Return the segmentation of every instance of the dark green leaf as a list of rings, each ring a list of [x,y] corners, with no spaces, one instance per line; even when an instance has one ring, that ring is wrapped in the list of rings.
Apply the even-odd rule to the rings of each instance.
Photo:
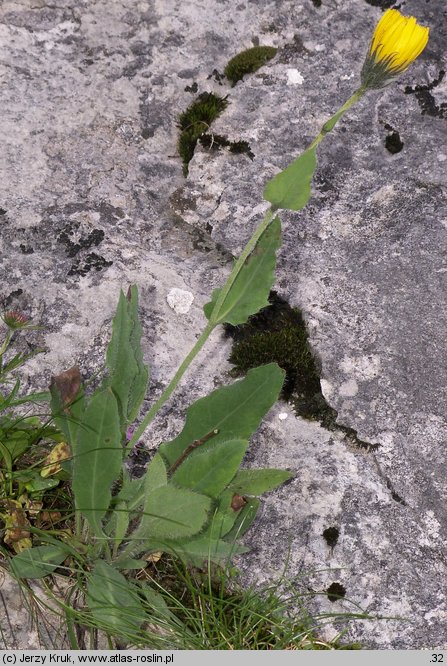
[[[279,218],[275,218],[264,232],[255,248],[248,258],[232,286],[217,314],[213,312],[218,298],[222,289],[214,289],[211,301],[205,305],[204,310],[206,317],[217,324],[225,322],[234,325],[245,323],[250,316],[269,304],[268,297],[275,279],[276,252],[280,246],[281,238],[281,226]]]
[[[247,449],[248,442],[243,440],[215,441],[211,440],[192,451],[174,473],[172,477],[172,482],[179,486],[193,490],[216,498],[224,489],[234,476],[240,465]]]
[[[41,546],[25,550],[12,558],[10,563],[11,569],[14,575],[19,578],[41,578],[53,572],[64,560],[67,556],[67,550],[62,546],[49,545],[51,546]]]
[[[273,209],[286,209],[294,211],[302,209],[307,203],[311,194],[311,183],[317,162],[316,153],[316,148],[312,148],[303,153],[283,171],[278,174],[266,184],[264,191],[264,198],[272,204]]]
[[[160,452],[167,461],[171,467],[193,442],[201,439],[215,429],[220,432],[210,441],[214,443],[231,439],[248,440],[258,427],[261,420],[277,399],[283,383],[285,373],[275,363],[251,369],[244,379],[236,382],[229,386],[221,387],[207,396],[198,400],[188,409],[185,426],[179,436],[170,442],[160,445]]]
[[[37,493],[45,491],[55,487],[59,484],[59,480],[56,478],[45,478],[41,477],[40,473],[36,470],[32,478],[25,482],[25,487],[28,493]]]
[[[102,534],[101,520],[108,508],[111,500],[111,487],[113,483],[119,476],[122,464],[123,454],[121,443],[120,426],[116,399],[110,388],[100,391],[93,396],[84,413],[82,426],[79,430],[78,440],[72,448],[73,484],[76,506],[88,520],[98,537]]]
[[[96,563],[87,586],[87,602],[93,616],[103,627],[120,631],[133,630],[138,630],[142,623],[144,618],[142,606],[136,591],[132,589],[126,578],[110,565],[99,559]]]
[[[228,487],[235,493],[243,495],[251,495],[258,496],[264,493],[272,490],[294,476],[294,474],[286,470],[274,469],[245,469],[238,472]]]

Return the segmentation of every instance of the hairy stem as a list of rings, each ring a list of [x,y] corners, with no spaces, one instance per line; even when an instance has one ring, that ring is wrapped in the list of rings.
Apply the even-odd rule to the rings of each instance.
[[[322,140],[334,127],[347,110],[351,108],[356,103],[357,103],[366,91],[366,89],[362,85],[331,118],[324,123],[320,132],[310,145],[309,150],[319,145]]]

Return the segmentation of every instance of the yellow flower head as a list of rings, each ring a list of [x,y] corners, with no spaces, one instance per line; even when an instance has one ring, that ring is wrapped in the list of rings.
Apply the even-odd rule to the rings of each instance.
[[[414,17],[405,17],[398,11],[394,9],[389,9],[384,14],[375,29],[361,75],[363,86],[369,88],[379,88],[384,86],[397,76],[407,69],[410,64],[418,57],[427,44],[429,36],[429,28],[420,26]]]

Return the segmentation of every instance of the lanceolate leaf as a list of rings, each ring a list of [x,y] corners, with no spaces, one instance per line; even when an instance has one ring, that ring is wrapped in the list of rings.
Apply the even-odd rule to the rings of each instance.
[[[231,482],[229,488],[235,493],[239,493],[243,495],[249,495],[258,496],[273,489],[282,484],[294,476],[294,474],[286,470],[274,469],[245,469],[239,471]]]
[[[13,557],[10,564],[12,572],[16,577],[23,578],[41,578],[53,572],[67,557],[67,549],[62,546],[50,545],[30,548]]]
[[[109,388],[98,392],[92,398],[85,411],[82,426],[79,430],[77,442],[72,446],[73,460],[73,486],[76,508],[82,512],[89,522],[97,536],[102,534],[101,520],[108,508],[111,500],[111,486],[118,477],[121,469],[123,454],[121,443],[120,427],[117,403],[113,391]]]
[[[160,445],[160,452],[167,461],[168,466],[172,466],[192,443],[203,438],[214,429],[219,431],[210,441],[215,443],[231,439],[248,440],[258,427],[261,420],[277,399],[284,380],[284,372],[275,363],[251,369],[243,380],[237,381],[229,386],[221,387],[207,396],[198,400],[188,409],[185,426],[179,436],[170,442]]]
[[[218,313],[217,313],[212,313],[222,289],[214,289],[211,301],[205,305],[204,310],[206,316],[209,320],[213,314],[213,321],[218,324],[225,322],[234,325],[245,323],[250,315],[257,313],[260,309],[268,305],[268,297],[275,279],[276,252],[280,246],[281,236],[281,226],[279,218],[275,218],[265,231],[234,282]]]
[[[127,427],[137,416],[146,392],[148,380],[148,370],[144,363],[140,344],[142,332],[138,317],[138,294],[136,286],[131,286],[127,299],[121,291],[112,327],[112,337],[106,353],[106,361],[109,372],[107,383],[111,388],[117,400],[120,418],[121,430],[124,431]]]
[[[241,463],[249,442],[242,440],[234,440],[214,442],[210,441],[192,451],[172,476],[172,482],[176,485],[217,498],[234,476]]]
[[[243,508],[241,508],[237,515],[232,529],[225,535],[224,540],[229,543],[232,543],[239,539],[249,528],[252,524],[257,514],[261,502],[255,497],[247,498],[247,502]]]
[[[311,194],[311,182],[317,163],[316,152],[316,148],[312,148],[303,153],[283,171],[278,174],[266,184],[264,191],[264,198],[272,204],[273,209],[286,209],[296,211],[302,209],[307,203]]]
[[[93,616],[103,627],[122,631],[131,630],[138,630],[144,619],[143,607],[136,591],[132,589],[125,577],[114,568],[102,560],[97,560],[87,587],[87,598],[88,606]]]
[[[171,553],[197,566],[201,566],[204,561],[211,561],[217,563],[229,562],[235,555],[247,552],[248,548],[234,543],[221,540],[213,540],[208,537],[204,537],[177,544],[171,544],[166,547],[166,551]]]

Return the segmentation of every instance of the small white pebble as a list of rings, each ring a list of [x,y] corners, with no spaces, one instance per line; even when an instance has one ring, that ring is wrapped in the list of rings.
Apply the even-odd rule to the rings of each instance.
[[[176,313],[180,314],[184,314],[188,313],[192,304],[194,297],[192,293],[188,291],[177,288],[172,288],[169,292],[167,296],[167,303]]]
[[[287,85],[302,85],[304,81],[304,79],[300,72],[296,69],[287,69],[286,74],[287,72]]]
[[[288,418],[288,414],[284,412],[278,414],[278,418],[282,421]]]
[[[326,399],[330,399],[331,397],[334,393],[334,388],[332,384],[328,381],[325,379],[320,379],[320,384],[323,395]]]

